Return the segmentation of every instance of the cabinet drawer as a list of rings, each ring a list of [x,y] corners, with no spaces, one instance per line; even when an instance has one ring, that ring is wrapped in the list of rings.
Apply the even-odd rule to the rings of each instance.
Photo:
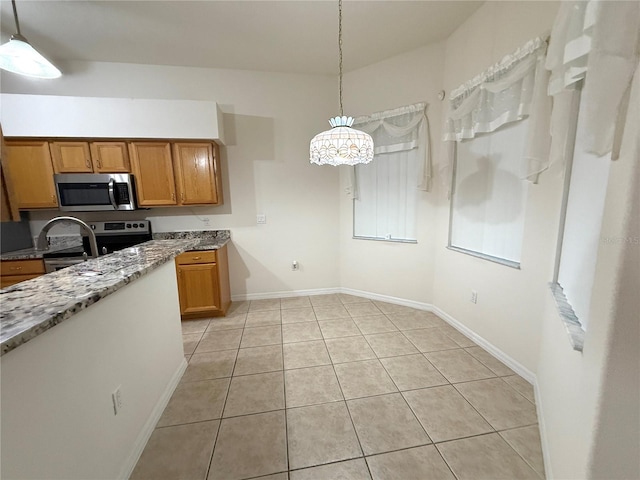
[[[193,251],[184,253],[180,255],[176,258],[176,263],[179,265],[200,264],[205,263],[216,263],[216,250],[212,251]]]
[[[34,274],[30,275],[17,275],[5,276],[1,278],[0,284],[0,288],[5,288],[24,281],[39,277],[44,274]]]
[[[2,276],[15,275],[21,275],[44,274],[45,270],[43,261],[38,259],[32,260],[5,260],[0,263],[0,273]]]

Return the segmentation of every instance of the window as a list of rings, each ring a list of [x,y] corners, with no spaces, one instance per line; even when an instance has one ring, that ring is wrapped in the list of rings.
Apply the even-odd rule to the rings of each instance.
[[[370,164],[355,166],[355,187],[353,190],[354,238],[391,241],[416,242],[416,222],[419,192],[427,189],[429,173],[428,126],[425,113],[426,104],[422,103],[358,118],[354,121],[354,127],[365,131],[371,135],[374,141],[375,157]]]
[[[554,282],[561,288],[564,299],[572,308],[573,314],[584,331],[589,321],[589,309],[595,274],[598,248],[600,241],[601,231],[611,155],[598,156],[587,152],[587,132],[584,126],[584,109],[579,112],[574,111],[573,123],[577,122],[575,139],[569,139],[573,147],[571,152],[567,152],[568,157],[563,205],[563,216],[561,224]],[[575,96],[580,98],[579,91]]]
[[[619,157],[624,135],[637,135],[637,128],[627,126],[627,108],[634,103],[630,100],[632,80],[637,69],[639,48],[638,38],[638,2],[608,2],[588,1],[562,4],[552,31],[546,64],[551,73],[548,92],[554,99],[551,133],[555,139],[566,139],[563,157],[567,159],[564,194],[554,277],[551,287],[574,349],[582,350],[585,330],[590,321],[590,306],[596,271],[596,264],[600,242],[617,241],[610,238],[601,238],[603,216],[609,173],[610,161]]]
[[[522,120],[504,126],[493,132],[457,142],[452,193],[449,248],[482,256],[515,267],[519,266],[523,236],[527,188],[527,183],[522,178],[525,168],[523,155],[528,121]]]
[[[450,105],[444,136],[444,141],[455,141],[455,157],[453,161],[452,191],[450,217],[449,248],[517,268],[520,264],[528,187],[528,181],[535,183],[541,172],[548,168],[548,127],[550,103],[546,90],[548,74],[545,69],[546,41],[539,37],[531,40],[483,72],[451,92]]]

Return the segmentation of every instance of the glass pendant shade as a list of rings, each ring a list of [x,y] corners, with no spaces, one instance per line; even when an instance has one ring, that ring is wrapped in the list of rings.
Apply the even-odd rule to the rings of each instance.
[[[373,141],[370,134],[351,128],[355,119],[343,115],[343,100],[342,96],[343,72],[342,27],[342,0],[338,0],[338,35],[339,57],[339,96],[340,116],[329,119],[332,129],[316,135],[310,142],[310,163],[321,165],[346,165],[353,166],[357,164],[367,164],[373,160],[374,152]]]
[[[334,117],[329,121],[333,128],[317,135],[310,141],[310,162],[320,165],[348,165],[365,164],[373,161],[374,147],[372,137],[364,132],[351,128],[353,121],[352,117]]]
[[[27,76],[49,79],[61,77],[62,72],[32,47],[24,37],[18,34],[14,34],[8,42],[0,46],[0,68],[15,73]]]

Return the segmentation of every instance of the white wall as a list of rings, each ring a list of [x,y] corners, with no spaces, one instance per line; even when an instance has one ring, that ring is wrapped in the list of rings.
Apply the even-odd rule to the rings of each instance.
[[[342,287],[392,296],[424,303],[431,303],[434,274],[433,252],[437,245],[433,232],[435,216],[434,206],[436,194],[420,192],[417,214],[417,244],[410,244],[353,239],[353,203],[344,193],[348,176],[346,168],[342,172],[340,196],[340,283]],[[351,115],[362,115],[424,101],[428,102],[427,115],[430,121],[433,154],[436,158],[439,144],[442,103],[436,96],[442,88],[442,72],[444,65],[444,43],[439,43],[411,51],[376,64],[346,74],[344,83],[345,113]]]
[[[441,194],[436,223],[435,277],[433,303],[497,347],[532,372],[536,371],[541,327],[540,306],[548,289],[547,284],[552,278],[556,239],[562,190],[562,167],[558,164],[542,175],[539,184],[529,186],[526,202],[525,221],[520,270],[476,258],[446,249],[449,218],[449,207],[445,196]],[[446,45],[444,83],[447,92],[476,75],[532,38],[545,35],[551,28],[558,6],[556,2],[487,2],[448,38]],[[478,301],[475,305],[469,301],[471,290],[478,291]]]
[[[640,351],[638,344],[640,337],[640,297],[637,292],[640,281],[640,122],[640,67],[636,72],[629,112],[620,158],[610,163],[609,176],[589,314],[591,321],[586,331],[583,352],[576,352],[571,348],[551,295],[546,295],[542,319],[543,327],[538,369],[538,399],[544,420],[553,477],[564,479],[640,479],[640,374]]]
[[[338,287],[338,171],[330,167],[310,166],[308,158],[309,139],[327,127],[326,120],[335,114],[337,82],[331,77],[228,70],[105,63],[73,62],[61,65],[66,74],[61,79],[41,81],[2,72],[2,91],[6,93],[209,100],[218,102],[223,113],[226,146],[221,149],[225,206],[143,210],[129,214],[125,218],[148,218],[155,231],[217,229],[231,229],[233,243],[229,246],[232,295]],[[46,220],[56,215],[55,211],[31,213],[32,228],[35,234]],[[267,225],[256,225],[256,213],[266,213]],[[82,214],[80,218],[97,220],[110,217],[100,214]],[[293,273],[289,266],[292,260],[298,260],[301,270]]]
[[[1,357],[2,411],[1,445],[2,455],[2,479],[106,479],[127,478],[186,366],[183,353],[176,280],[173,262],[169,262]],[[111,394],[119,385],[121,389],[123,408],[114,416]]]
[[[440,137],[445,104],[436,98],[441,88],[449,92],[534,37],[544,35],[550,30],[558,5],[554,2],[487,2],[443,43],[422,48],[347,74],[345,78],[345,105],[349,114],[364,114],[426,100],[431,127],[435,178],[432,193],[421,193],[418,217],[418,245],[352,240],[352,202],[340,191],[340,228],[341,285],[348,288],[389,295],[435,305],[458,320],[533,372],[536,368],[540,333],[539,307],[546,292],[546,283],[551,279],[562,187],[562,170],[559,165],[545,174],[539,184],[529,189],[526,216],[521,271],[447,250],[449,217],[448,178],[442,170],[444,150]],[[478,304],[469,303],[471,290],[478,291]],[[342,186],[346,181],[346,171],[342,176]]]

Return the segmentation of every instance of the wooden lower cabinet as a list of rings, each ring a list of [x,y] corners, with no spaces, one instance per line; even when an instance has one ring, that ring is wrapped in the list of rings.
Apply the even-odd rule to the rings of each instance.
[[[43,260],[37,259],[28,259],[26,260],[2,260],[0,263],[0,288],[5,288],[20,282],[32,279],[45,274],[45,269]]]
[[[227,248],[225,244],[221,249],[210,251],[194,251],[183,253],[175,259],[178,282],[178,289],[181,315],[183,319],[207,317],[212,316],[224,316],[231,302],[230,292]]]

